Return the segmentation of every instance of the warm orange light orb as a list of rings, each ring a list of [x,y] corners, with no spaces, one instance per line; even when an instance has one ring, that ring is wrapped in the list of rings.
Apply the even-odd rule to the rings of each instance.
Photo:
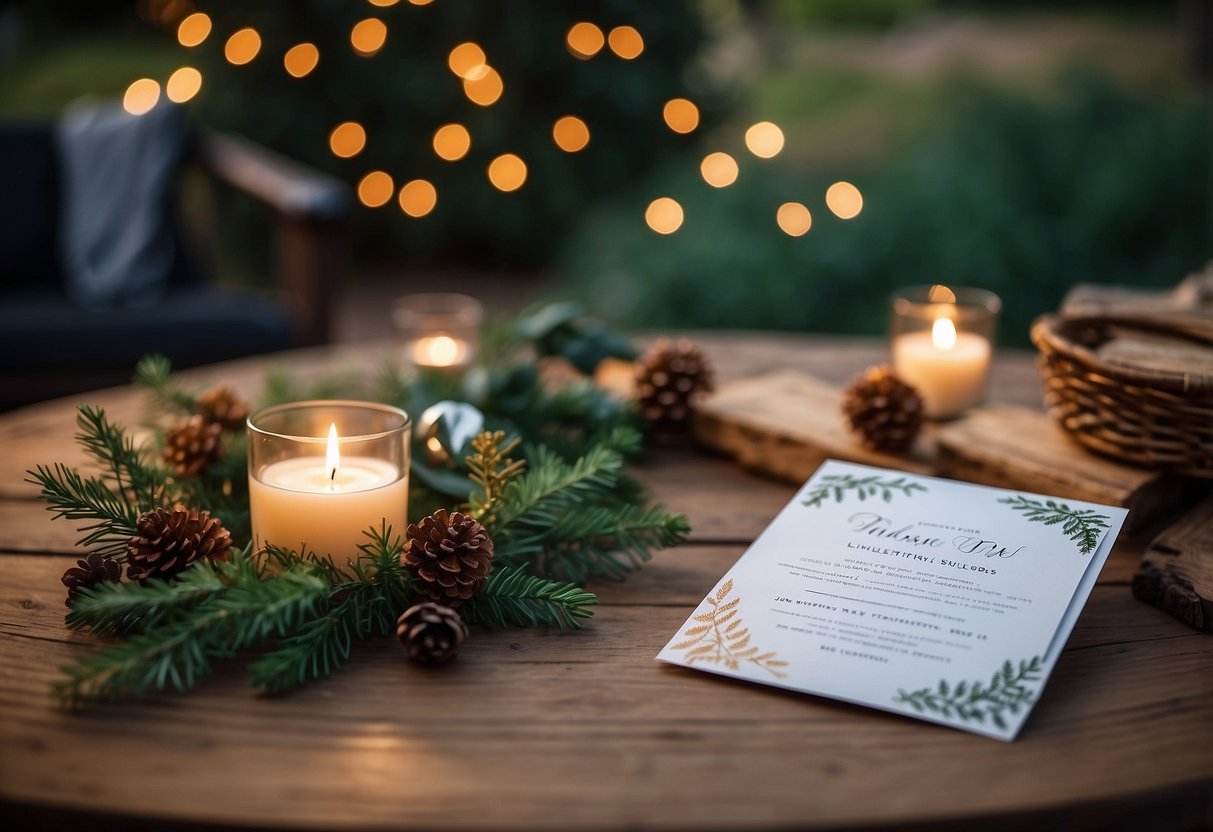
[[[838,217],[845,220],[851,219],[859,215],[863,206],[863,198],[857,187],[847,181],[839,181],[827,188],[826,197],[827,207]]]
[[[487,58],[482,48],[474,42],[466,42],[453,47],[448,56],[448,66],[455,75],[461,78],[467,78],[473,75],[479,75],[478,69],[487,63]]]
[[[557,120],[553,127],[553,138],[556,144],[560,149],[570,153],[578,152],[586,147],[590,140],[590,132],[585,122],[576,116],[567,115]]]
[[[331,132],[329,142],[332,153],[341,158],[351,158],[359,154],[365,147],[367,138],[365,130],[362,125],[354,121],[350,121],[340,124]]]
[[[435,187],[428,180],[417,179],[408,182],[401,188],[398,200],[402,211],[407,215],[415,218],[419,218],[427,215],[434,209],[437,201],[437,195]]]
[[[474,103],[486,107],[495,103],[502,95],[504,87],[501,77],[496,70],[487,65],[481,65],[480,70],[463,79],[464,92],[468,99]]]
[[[527,167],[521,158],[514,154],[506,153],[495,158],[488,167],[488,177],[492,185],[503,192],[511,192],[520,188],[525,182],[527,175]]]
[[[350,40],[354,50],[358,55],[365,57],[373,56],[384,46],[387,35],[387,28],[383,21],[377,18],[367,18],[357,23],[351,31]]]
[[[754,124],[746,131],[745,138],[746,145],[750,152],[760,158],[772,158],[780,153],[783,148],[785,140],[782,130],[772,122],[766,121]]]
[[[634,27],[625,25],[613,28],[608,35],[608,44],[611,50],[619,57],[626,60],[631,60],[639,56],[644,51],[644,41],[639,32]]]
[[[244,65],[252,61],[260,51],[261,45],[261,38],[258,32],[249,26],[232,34],[225,44],[224,50],[225,58],[233,65]]]
[[[463,158],[470,151],[471,139],[469,132],[462,124],[446,124],[437,129],[433,137],[433,147],[436,154],[441,158],[447,161],[456,161]]]
[[[663,118],[668,127],[676,133],[685,134],[692,132],[698,127],[700,116],[697,106],[692,102],[684,98],[677,98],[667,101],[663,108]]]
[[[666,235],[674,233],[681,227],[684,219],[684,213],[681,205],[674,199],[667,197],[661,197],[652,201],[645,212],[645,220],[648,226],[655,232]]]
[[[149,78],[141,78],[131,83],[124,94],[123,106],[126,111],[133,115],[142,115],[151,110],[159,100],[160,92],[160,84],[154,80]]]
[[[181,67],[172,74],[166,83],[165,88],[166,97],[175,103],[184,103],[192,99],[201,89],[203,78],[200,71],[192,67]]]
[[[357,190],[359,200],[368,207],[377,208],[382,206],[392,199],[394,191],[394,183],[392,177],[384,171],[372,171],[364,176],[358,183]]]
[[[722,152],[714,152],[707,155],[703,160],[700,167],[702,176],[706,183],[717,188],[727,187],[735,182],[739,173],[739,168],[735,159],[729,154]]]
[[[200,45],[209,35],[212,29],[212,21],[206,13],[196,12],[184,18],[178,26],[177,37],[180,44],[186,47],[192,47]]]
[[[810,212],[806,206],[797,202],[787,202],[778,207],[776,217],[777,223],[782,231],[790,236],[799,237],[810,231],[812,221]]]
[[[390,7],[396,5],[400,0],[368,0],[369,4],[379,7]]]
[[[318,64],[319,54],[317,47],[313,43],[304,42],[291,47],[284,55],[284,66],[288,74],[296,78],[304,77],[313,71]]]
[[[566,44],[569,51],[575,56],[582,59],[589,59],[599,52],[605,44],[605,38],[601,29],[595,24],[583,21],[575,24],[570,28],[566,36]]]

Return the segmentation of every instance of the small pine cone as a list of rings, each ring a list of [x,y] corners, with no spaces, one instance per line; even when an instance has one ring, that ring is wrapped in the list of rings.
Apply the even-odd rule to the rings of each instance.
[[[106,581],[116,582],[120,580],[122,572],[121,565],[113,559],[98,553],[89,553],[85,558],[77,561],[77,565],[66,570],[61,580],[67,588],[66,606],[70,608],[80,591]]]
[[[445,664],[456,657],[467,635],[467,629],[458,612],[451,608],[434,602],[425,602],[411,607],[398,618],[396,635],[406,650],[410,660],[424,664]]]
[[[177,506],[171,510],[157,508],[140,516],[137,523],[138,534],[130,538],[127,544],[127,577],[133,581],[155,578],[171,578],[199,559],[206,558],[217,561],[225,559],[231,546],[231,537],[218,518],[212,518],[209,511],[200,512]]]
[[[225,430],[234,431],[243,428],[249,413],[249,405],[232,388],[225,386],[216,386],[205,391],[196,398],[196,405],[200,414],[208,421],[217,423]]]
[[[166,433],[163,458],[170,463],[176,476],[191,477],[197,475],[219,460],[223,454],[220,439],[222,425],[209,421],[201,415],[195,415],[172,428]]]
[[[416,524],[410,524],[406,531],[407,543],[402,560],[415,576],[415,589],[433,600],[456,606],[473,595],[486,581],[491,570],[493,543],[484,526],[472,517],[456,511],[449,514],[445,509],[439,509]]]
[[[686,430],[694,404],[702,395],[715,389],[713,370],[705,355],[690,340],[680,339],[676,343],[662,338],[636,363],[635,372],[636,387],[635,393],[640,412],[645,421],[658,433],[678,433]]]
[[[844,394],[843,411],[852,429],[858,433],[865,446],[876,451],[889,452],[905,451],[913,444],[922,427],[924,415],[923,401],[917,389],[903,381],[886,365],[872,367],[856,377]]]

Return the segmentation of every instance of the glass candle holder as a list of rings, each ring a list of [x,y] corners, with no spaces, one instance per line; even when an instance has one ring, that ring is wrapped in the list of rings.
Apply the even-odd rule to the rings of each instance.
[[[248,418],[249,486],[252,533],[256,550],[269,545],[298,550],[305,549],[340,564],[358,555],[357,544],[368,542],[363,532],[386,522],[397,535],[403,535],[407,522],[411,422],[405,411],[385,405],[355,401],[319,400],[280,405],[261,410]]]
[[[423,293],[403,296],[396,300],[393,311],[393,323],[401,341],[405,363],[418,367],[434,369],[461,368],[468,366],[475,360],[478,349],[480,327],[483,319],[483,308],[480,302],[471,296],[454,293]]]
[[[995,294],[982,289],[925,285],[898,290],[891,299],[891,349],[894,368],[903,380],[916,387],[922,396],[926,417],[933,419],[952,419],[984,400],[1001,301]]]

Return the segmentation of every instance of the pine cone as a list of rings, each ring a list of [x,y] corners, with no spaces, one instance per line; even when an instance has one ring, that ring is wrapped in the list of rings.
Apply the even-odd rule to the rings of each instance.
[[[713,370],[704,354],[690,340],[680,339],[676,343],[662,338],[637,362],[635,370],[637,401],[642,417],[657,433],[677,433],[686,430],[693,406],[702,395],[715,389]]]
[[[172,465],[173,471],[177,476],[186,477],[196,476],[219,460],[223,454],[220,442],[221,424],[209,421],[201,415],[194,415],[186,421],[175,426],[167,432],[162,457]]]
[[[208,421],[218,423],[225,430],[235,431],[243,427],[249,414],[249,405],[232,388],[225,386],[216,386],[205,391],[196,398],[196,405],[200,414]]]
[[[157,508],[140,516],[137,523],[138,534],[130,538],[127,544],[127,577],[133,581],[155,578],[171,578],[199,559],[224,560],[231,546],[231,537],[218,518],[212,518],[209,511],[200,512],[177,506],[171,510]]]
[[[405,648],[409,659],[424,664],[442,664],[453,660],[457,655],[466,637],[467,628],[457,611],[437,603],[425,602],[411,607],[400,616],[397,623],[397,637]]]
[[[486,581],[491,570],[493,543],[483,525],[471,517],[456,511],[449,515],[445,509],[439,509],[416,524],[410,524],[406,531],[407,543],[402,562],[414,573],[416,590],[435,601],[439,601],[455,606],[472,596]]]
[[[89,553],[85,558],[77,561],[77,565],[66,570],[61,580],[67,588],[66,606],[70,608],[80,591],[106,581],[116,582],[120,580],[122,572],[121,564],[109,557],[96,553]]]
[[[903,451],[912,445],[920,432],[923,422],[923,401],[916,388],[904,382],[886,365],[872,367],[856,377],[844,394],[843,411],[852,429],[859,434],[864,445],[873,450],[888,452]]]

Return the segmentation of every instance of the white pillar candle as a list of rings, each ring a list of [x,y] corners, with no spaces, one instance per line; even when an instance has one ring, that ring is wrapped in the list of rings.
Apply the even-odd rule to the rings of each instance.
[[[952,321],[945,316],[935,321],[931,332],[920,331],[896,335],[892,341],[893,362],[897,373],[903,380],[917,388],[923,398],[925,414],[931,418],[950,418],[979,403],[984,396],[986,379],[991,355],[991,345],[988,339],[974,333],[957,332]]]
[[[418,337],[408,346],[412,363],[418,366],[440,368],[460,366],[468,361],[470,354],[469,344],[462,339],[443,334]]]
[[[270,463],[257,472],[250,470],[249,482],[251,519],[257,548],[268,544],[297,550],[304,546],[314,554],[331,557],[339,565],[358,556],[357,544],[368,542],[364,532],[371,527],[377,528],[386,521],[397,535],[402,535],[407,524],[408,474],[394,463],[375,458],[339,456],[335,425],[331,428],[326,457],[303,456]]]

